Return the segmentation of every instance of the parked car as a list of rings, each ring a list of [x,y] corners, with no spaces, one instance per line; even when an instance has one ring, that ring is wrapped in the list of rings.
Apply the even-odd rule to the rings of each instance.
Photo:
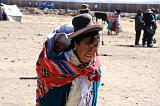
[[[55,7],[54,3],[50,3],[46,2],[48,3],[43,3],[39,4],[38,8],[39,7],[41,9],[45,9],[46,8],[51,9],[55,9]]]

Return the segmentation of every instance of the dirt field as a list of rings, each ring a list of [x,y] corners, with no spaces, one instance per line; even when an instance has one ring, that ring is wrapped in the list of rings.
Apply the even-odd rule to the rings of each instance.
[[[106,26],[103,31],[104,46],[100,45],[99,54],[108,54],[105,56],[101,56],[101,60],[103,65],[102,82],[99,91],[98,106],[160,106],[160,42],[160,22],[158,22],[158,29],[155,37],[157,41],[156,45],[154,45],[154,48],[140,47],[133,47],[135,36],[134,25],[134,21],[132,22],[126,19],[122,19],[121,21],[123,29],[123,32],[117,35],[108,36]],[[22,22],[11,22],[7,21],[3,22],[0,22],[0,82],[0,106],[35,106],[35,100],[36,80],[31,79],[36,76],[35,65],[38,55],[42,48],[43,43],[46,39],[46,35],[50,32],[56,27],[64,23],[70,23],[72,18],[73,17],[67,16],[56,16],[27,15],[23,15]],[[22,79],[20,78],[32,78],[30,79]]]

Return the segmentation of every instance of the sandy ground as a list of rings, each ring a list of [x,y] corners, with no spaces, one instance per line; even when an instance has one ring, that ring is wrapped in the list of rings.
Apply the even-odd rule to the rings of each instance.
[[[107,56],[101,56],[101,60],[103,65],[102,84],[99,89],[98,106],[160,106],[160,42],[160,22],[158,22],[158,28],[157,32],[155,36],[157,43],[154,48],[140,47],[131,47],[134,43],[135,34],[134,29],[134,22],[131,22],[128,20],[123,19],[122,21],[123,32],[116,36],[115,35],[111,36],[106,35],[107,31],[105,27],[102,34],[104,34],[103,38],[105,44],[100,46],[99,54],[107,54]],[[19,78],[31,78],[36,76],[35,65],[38,55],[41,50],[47,34],[52,31],[53,28],[63,24],[64,22],[70,24],[72,17],[68,16],[53,16],[23,15],[22,22],[0,22],[0,86],[0,106],[35,106],[35,100],[36,80],[32,79],[25,79],[23,80]]]

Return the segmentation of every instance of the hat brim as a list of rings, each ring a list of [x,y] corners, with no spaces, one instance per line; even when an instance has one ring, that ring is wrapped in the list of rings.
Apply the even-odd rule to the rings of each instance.
[[[84,9],[79,9],[79,11],[90,11],[90,9],[88,8]]]
[[[89,26],[81,29],[77,31],[72,33],[72,34],[69,35],[69,39],[70,37],[71,39],[79,36],[83,34],[95,31],[100,31],[104,28],[103,27],[102,25],[91,25],[93,26]]]

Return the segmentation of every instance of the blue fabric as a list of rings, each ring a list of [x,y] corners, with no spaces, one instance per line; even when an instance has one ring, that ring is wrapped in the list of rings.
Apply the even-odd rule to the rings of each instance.
[[[52,59],[56,56],[53,50],[52,50],[54,46],[55,41],[56,41],[59,36],[55,35],[58,33],[63,33],[67,35],[68,34],[72,33],[74,30],[73,25],[69,24],[65,24],[59,27],[55,28],[53,32],[47,35],[47,43],[48,41],[47,46],[47,57],[50,59]],[[70,40],[67,41],[70,42]]]
[[[63,86],[59,87],[55,87],[54,89],[48,90],[50,91],[46,93],[43,98],[39,99],[40,106],[65,106],[66,102],[67,101],[70,90],[72,84],[70,83],[68,84],[67,84]]]
[[[153,15],[154,20],[157,21],[157,17],[156,13],[152,13]]]
[[[112,28],[112,22],[110,20],[108,23],[107,29],[111,30]]]
[[[94,94],[93,99],[92,106],[96,106],[97,102],[98,90],[98,89],[100,85],[100,81],[96,82],[97,81],[94,81],[93,86]],[[100,73],[101,75],[102,70],[99,68],[98,70]]]
[[[74,28],[72,24],[65,24],[57,28],[56,29],[57,34],[58,33],[62,33],[69,34],[73,32],[74,30]]]

